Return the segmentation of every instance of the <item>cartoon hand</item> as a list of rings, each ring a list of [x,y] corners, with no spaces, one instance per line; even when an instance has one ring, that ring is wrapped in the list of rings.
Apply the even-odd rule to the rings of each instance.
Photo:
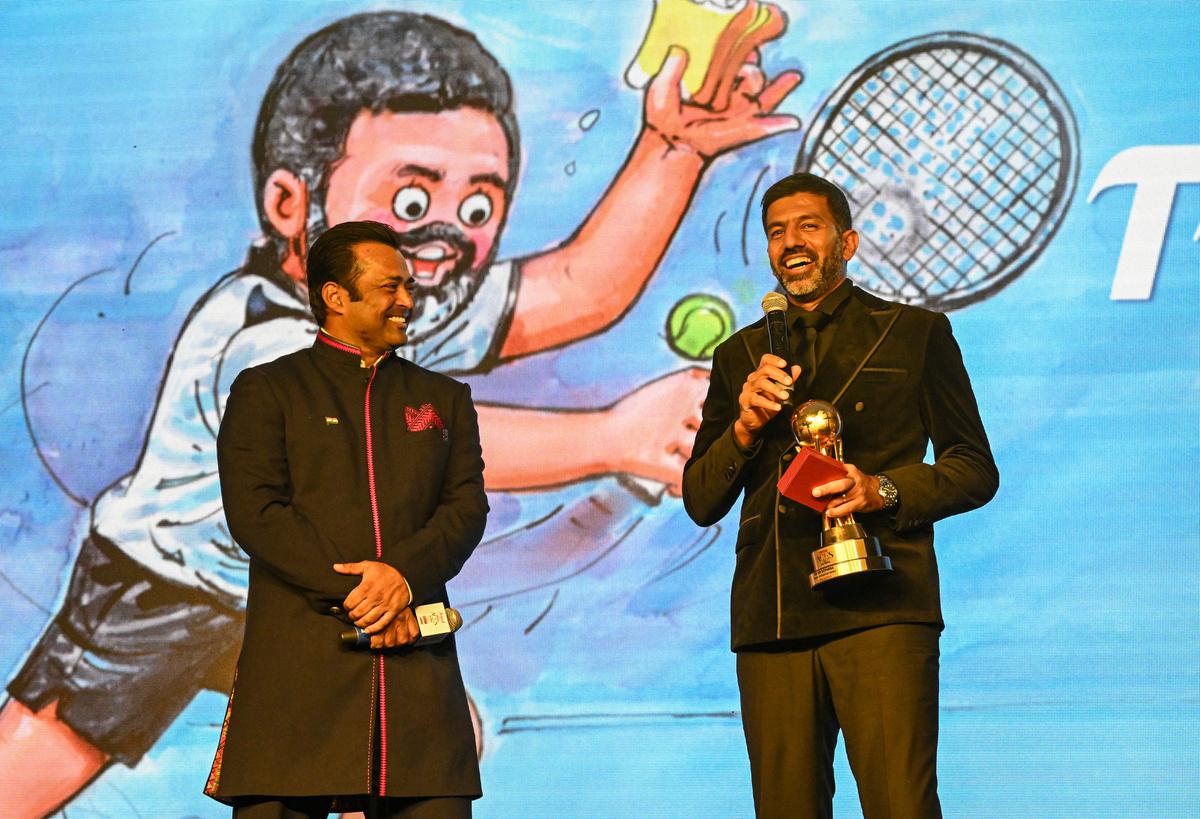
[[[731,82],[719,83],[722,89],[709,107],[682,101],[680,86],[688,61],[687,51],[673,45],[660,71],[647,88],[644,106],[644,118],[647,129],[657,134],[673,149],[688,150],[709,160],[724,152],[778,133],[800,128],[800,121],[791,115],[773,115],[773,111],[803,79],[799,71],[785,71],[768,83],[753,53],[746,63],[726,69],[736,75]]]
[[[691,452],[709,379],[709,370],[693,367],[670,374],[647,384],[622,399],[608,411],[613,433],[603,439],[611,442],[613,464],[606,470],[628,473],[664,484],[673,496],[681,495],[682,469]]]

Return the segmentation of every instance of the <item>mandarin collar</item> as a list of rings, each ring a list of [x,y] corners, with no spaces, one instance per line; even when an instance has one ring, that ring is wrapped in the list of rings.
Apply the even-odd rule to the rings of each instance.
[[[333,360],[337,360],[348,365],[352,364],[361,369],[370,369],[378,366],[392,356],[393,350],[387,351],[377,359],[373,365],[367,365],[362,362],[362,352],[360,348],[336,338],[326,332],[323,328],[319,328],[313,344],[314,349],[328,354]]]

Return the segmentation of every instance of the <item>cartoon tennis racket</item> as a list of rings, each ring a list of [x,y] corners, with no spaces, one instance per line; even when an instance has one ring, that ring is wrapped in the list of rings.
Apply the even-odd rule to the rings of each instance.
[[[993,294],[1017,278],[1049,244],[1068,208],[1077,181],[1079,161],[1077,127],[1070,107],[1052,78],[1028,55],[1008,43],[968,33],[946,32],[905,40],[868,58],[830,95],[814,119],[797,162],[797,168],[829,178],[845,190],[850,199],[861,244],[849,272],[857,284],[882,297],[941,310],[959,309]]]

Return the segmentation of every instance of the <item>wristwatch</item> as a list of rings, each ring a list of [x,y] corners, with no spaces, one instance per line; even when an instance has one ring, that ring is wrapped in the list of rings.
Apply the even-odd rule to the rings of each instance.
[[[874,476],[878,482],[878,493],[883,500],[883,511],[892,511],[898,506],[899,500],[899,493],[893,481],[885,474],[878,474]]]

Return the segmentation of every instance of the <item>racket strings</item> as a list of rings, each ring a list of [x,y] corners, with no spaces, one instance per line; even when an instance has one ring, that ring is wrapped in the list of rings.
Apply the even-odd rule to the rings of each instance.
[[[945,290],[954,290],[971,281],[973,271],[980,265],[992,270],[1036,231],[1049,196],[1037,194],[1037,183],[1047,175],[1045,169],[1032,180],[1024,174],[1030,163],[1014,159],[1018,156],[1030,159],[1012,133],[1018,130],[1020,139],[1033,139],[1043,150],[1054,143],[1038,140],[1020,121],[1033,110],[1023,103],[1016,113],[996,105],[992,98],[1007,103],[1020,100],[1020,92],[1006,85],[1019,77],[1010,73],[1004,80],[995,76],[1006,68],[998,61],[970,51],[962,55],[970,61],[959,70],[940,53],[931,52],[926,55],[935,69],[909,61],[913,72],[930,80],[934,89],[919,92],[935,103],[924,112],[925,133],[909,128],[907,135],[920,137],[933,156],[951,170],[948,179],[948,221],[936,225],[944,241],[933,248],[931,258],[944,263],[939,267],[920,262],[915,253],[895,261],[898,268],[913,273],[922,268]],[[865,107],[875,103],[886,106],[879,121],[886,135],[901,119],[894,111],[905,102],[889,82],[882,82]],[[961,135],[974,132],[992,136],[990,153],[982,153],[961,144]],[[963,153],[973,156],[977,164],[992,166],[990,174],[981,178],[964,166]],[[952,136],[954,148],[947,155],[936,142],[930,146],[928,137],[945,132]],[[906,73],[903,65],[885,71],[882,78]],[[1002,207],[1024,199],[1028,206],[1021,211]],[[991,63],[981,74],[977,69],[980,63]],[[955,123],[965,110],[969,119]],[[1021,180],[1021,187],[1013,187],[1011,179]],[[972,88],[972,94],[963,93],[963,88]],[[973,140],[975,147],[986,143],[981,141]],[[945,274],[958,274],[952,280]]]
[[[931,48],[898,55],[859,76],[815,143],[810,165],[839,182],[859,207],[863,251],[858,261],[878,280],[867,283],[868,289],[911,302],[932,303],[991,287],[1039,239],[1063,192],[1065,138],[1059,114],[1047,101],[1046,92],[1010,62],[974,48]]]

